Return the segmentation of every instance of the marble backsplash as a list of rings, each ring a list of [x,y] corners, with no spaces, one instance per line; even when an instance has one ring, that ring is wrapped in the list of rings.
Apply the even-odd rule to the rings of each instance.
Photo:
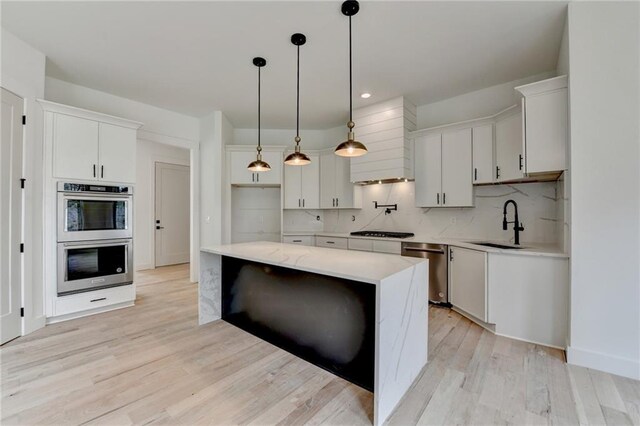
[[[521,242],[564,244],[564,237],[561,231],[564,218],[558,220],[563,214],[562,201],[558,195],[558,186],[563,183],[552,182],[483,186],[475,187],[475,208],[417,208],[414,204],[414,192],[415,186],[413,182],[402,182],[393,184],[371,185],[363,187],[363,208],[359,210],[284,210],[283,225],[284,232],[311,231],[338,232],[350,232],[358,230],[380,230],[406,232],[413,232],[417,234],[454,238],[483,239],[506,241],[513,241],[513,224],[508,231],[502,231],[502,211],[505,200],[512,199],[517,201],[520,221],[524,224],[525,229],[521,234]],[[374,201],[383,204],[398,204],[398,210],[386,215],[384,209],[374,209]],[[508,220],[513,220],[513,208],[509,206]]]

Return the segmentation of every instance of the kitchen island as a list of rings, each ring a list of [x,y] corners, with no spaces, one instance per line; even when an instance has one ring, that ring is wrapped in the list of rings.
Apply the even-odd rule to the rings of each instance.
[[[267,242],[256,242],[201,248],[199,294],[199,323],[203,324],[222,319],[374,393],[374,425],[383,424],[427,362],[428,322],[428,264],[426,260],[385,254],[359,252]]]

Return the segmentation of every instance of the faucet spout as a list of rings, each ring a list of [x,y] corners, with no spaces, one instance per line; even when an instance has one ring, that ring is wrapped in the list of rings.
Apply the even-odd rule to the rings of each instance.
[[[518,211],[517,203],[514,200],[510,199],[504,203],[503,210],[503,230],[507,230],[509,222],[514,224],[514,245],[520,245],[519,237],[519,233],[524,230],[524,226],[519,222]],[[514,208],[514,221],[507,221],[507,208],[509,204],[512,204]]]

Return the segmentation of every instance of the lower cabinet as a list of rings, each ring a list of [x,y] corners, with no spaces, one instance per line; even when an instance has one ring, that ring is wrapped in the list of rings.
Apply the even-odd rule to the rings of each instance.
[[[340,249],[348,249],[348,238],[340,237],[336,237],[316,236],[315,238],[316,242],[316,246],[321,247],[333,248]]]
[[[117,287],[103,289],[64,296],[57,297],[55,300],[55,317],[79,313],[86,311],[91,311],[92,309],[101,308],[128,303],[133,304],[136,297],[135,285],[131,284]]]
[[[312,235],[288,235],[283,237],[283,243],[300,245],[307,246],[315,246],[315,237]]]
[[[487,253],[485,252],[455,247],[450,247],[449,258],[449,263],[450,303],[455,307],[460,309],[482,321],[487,322]]]

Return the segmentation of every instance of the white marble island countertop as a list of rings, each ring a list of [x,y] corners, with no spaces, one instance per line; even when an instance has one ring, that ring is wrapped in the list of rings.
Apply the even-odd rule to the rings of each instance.
[[[405,257],[389,254],[331,249],[332,248],[313,247],[271,242],[252,242],[200,248],[200,251],[279,266],[373,284],[378,284],[385,279],[425,261],[425,259]]]

